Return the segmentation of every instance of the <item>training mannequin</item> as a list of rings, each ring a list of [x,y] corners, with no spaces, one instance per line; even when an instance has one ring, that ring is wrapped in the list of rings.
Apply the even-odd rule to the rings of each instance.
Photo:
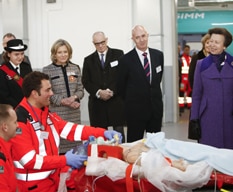
[[[143,141],[139,141],[141,142],[138,142],[134,145],[130,147],[124,145],[120,145],[123,149],[123,160],[131,164],[135,163],[135,161],[137,165],[141,165],[141,159],[140,157],[142,152],[147,152],[151,149],[145,145]],[[187,166],[187,162],[182,159],[176,160],[172,160],[168,158],[164,158],[170,163],[171,166],[181,170],[181,171],[185,171]]]

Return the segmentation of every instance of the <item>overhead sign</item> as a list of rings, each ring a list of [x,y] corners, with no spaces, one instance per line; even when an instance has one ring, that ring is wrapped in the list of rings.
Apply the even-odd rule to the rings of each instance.
[[[180,12],[180,10],[177,14],[178,29],[178,33],[183,34],[206,33],[210,28],[219,27],[223,27],[227,29],[232,32],[233,32],[233,11],[190,11]]]
[[[218,27],[226,28],[232,35],[233,33],[233,11],[179,11],[177,14],[177,18],[178,34],[203,34],[207,33],[209,29],[213,28]],[[228,47],[227,51],[232,54],[233,54],[233,43]]]

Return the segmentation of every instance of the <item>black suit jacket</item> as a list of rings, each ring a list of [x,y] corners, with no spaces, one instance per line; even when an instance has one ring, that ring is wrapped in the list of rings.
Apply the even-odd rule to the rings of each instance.
[[[118,88],[118,92],[123,98],[125,104],[125,108],[127,119],[142,120],[149,120],[152,116],[156,116],[156,118],[162,118],[163,114],[163,103],[162,98],[161,83],[164,67],[164,60],[163,53],[158,50],[149,48],[150,57],[151,63],[151,69],[152,77],[151,84],[147,81],[143,67],[135,48],[122,57],[119,62],[119,73],[117,86]]]
[[[118,69],[118,62],[119,58],[123,55],[123,51],[118,49],[113,49],[108,47],[105,63],[105,67],[102,68],[98,53],[97,51],[86,57],[84,60],[82,76],[82,82],[86,90],[89,94],[89,102],[88,102],[90,122],[92,126],[96,126],[103,127],[124,125],[123,110],[123,103],[121,98],[116,95],[116,85]],[[114,92],[114,96],[110,99],[106,101],[101,100],[96,97],[96,94],[99,89],[106,89],[108,88]]]
[[[196,65],[198,60],[202,59],[206,57],[203,51],[204,50],[202,50],[198,52],[198,54],[192,56],[191,63],[190,61],[189,71],[188,78],[190,85],[191,89],[193,89],[194,77]]]
[[[14,108],[17,106],[24,96],[22,90],[22,89],[14,79],[9,78],[5,72],[1,70],[0,71],[0,103],[9,104],[13,106]],[[27,63],[23,62],[19,65],[20,71],[20,75],[23,79],[25,76],[25,75],[33,71],[32,70],[31,66]],[[14,71],[14,69],[10,63],[5,63],[7,64],[3,64],[8,66],[8,68]]]

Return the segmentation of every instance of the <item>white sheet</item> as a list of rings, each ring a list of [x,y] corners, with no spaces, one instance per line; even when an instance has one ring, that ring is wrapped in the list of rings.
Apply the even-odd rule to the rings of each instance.
[[[233,156],[233,150],[227,149],[221,149],[201,144],[197,143],[183,141],[171,139],[167,139],[165,138],[165,134],[164,132],[160,132],[158,133],[147,133],[147,138],[145,144],[149,147],[158,149],[163,155],[168,157],[172,159],[179,159],[181,158],[186,160],[192,163],[203,161],[207,162],[210,166],[219,171],[225,174],[233,176],[233,168],[232,164]]]

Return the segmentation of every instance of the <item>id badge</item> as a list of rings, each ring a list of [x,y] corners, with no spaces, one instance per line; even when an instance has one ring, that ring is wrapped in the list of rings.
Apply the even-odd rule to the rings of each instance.
[[[45,131],[41,131],[40,136],[41,139],[48,139],[49,133],[50,132]]]

